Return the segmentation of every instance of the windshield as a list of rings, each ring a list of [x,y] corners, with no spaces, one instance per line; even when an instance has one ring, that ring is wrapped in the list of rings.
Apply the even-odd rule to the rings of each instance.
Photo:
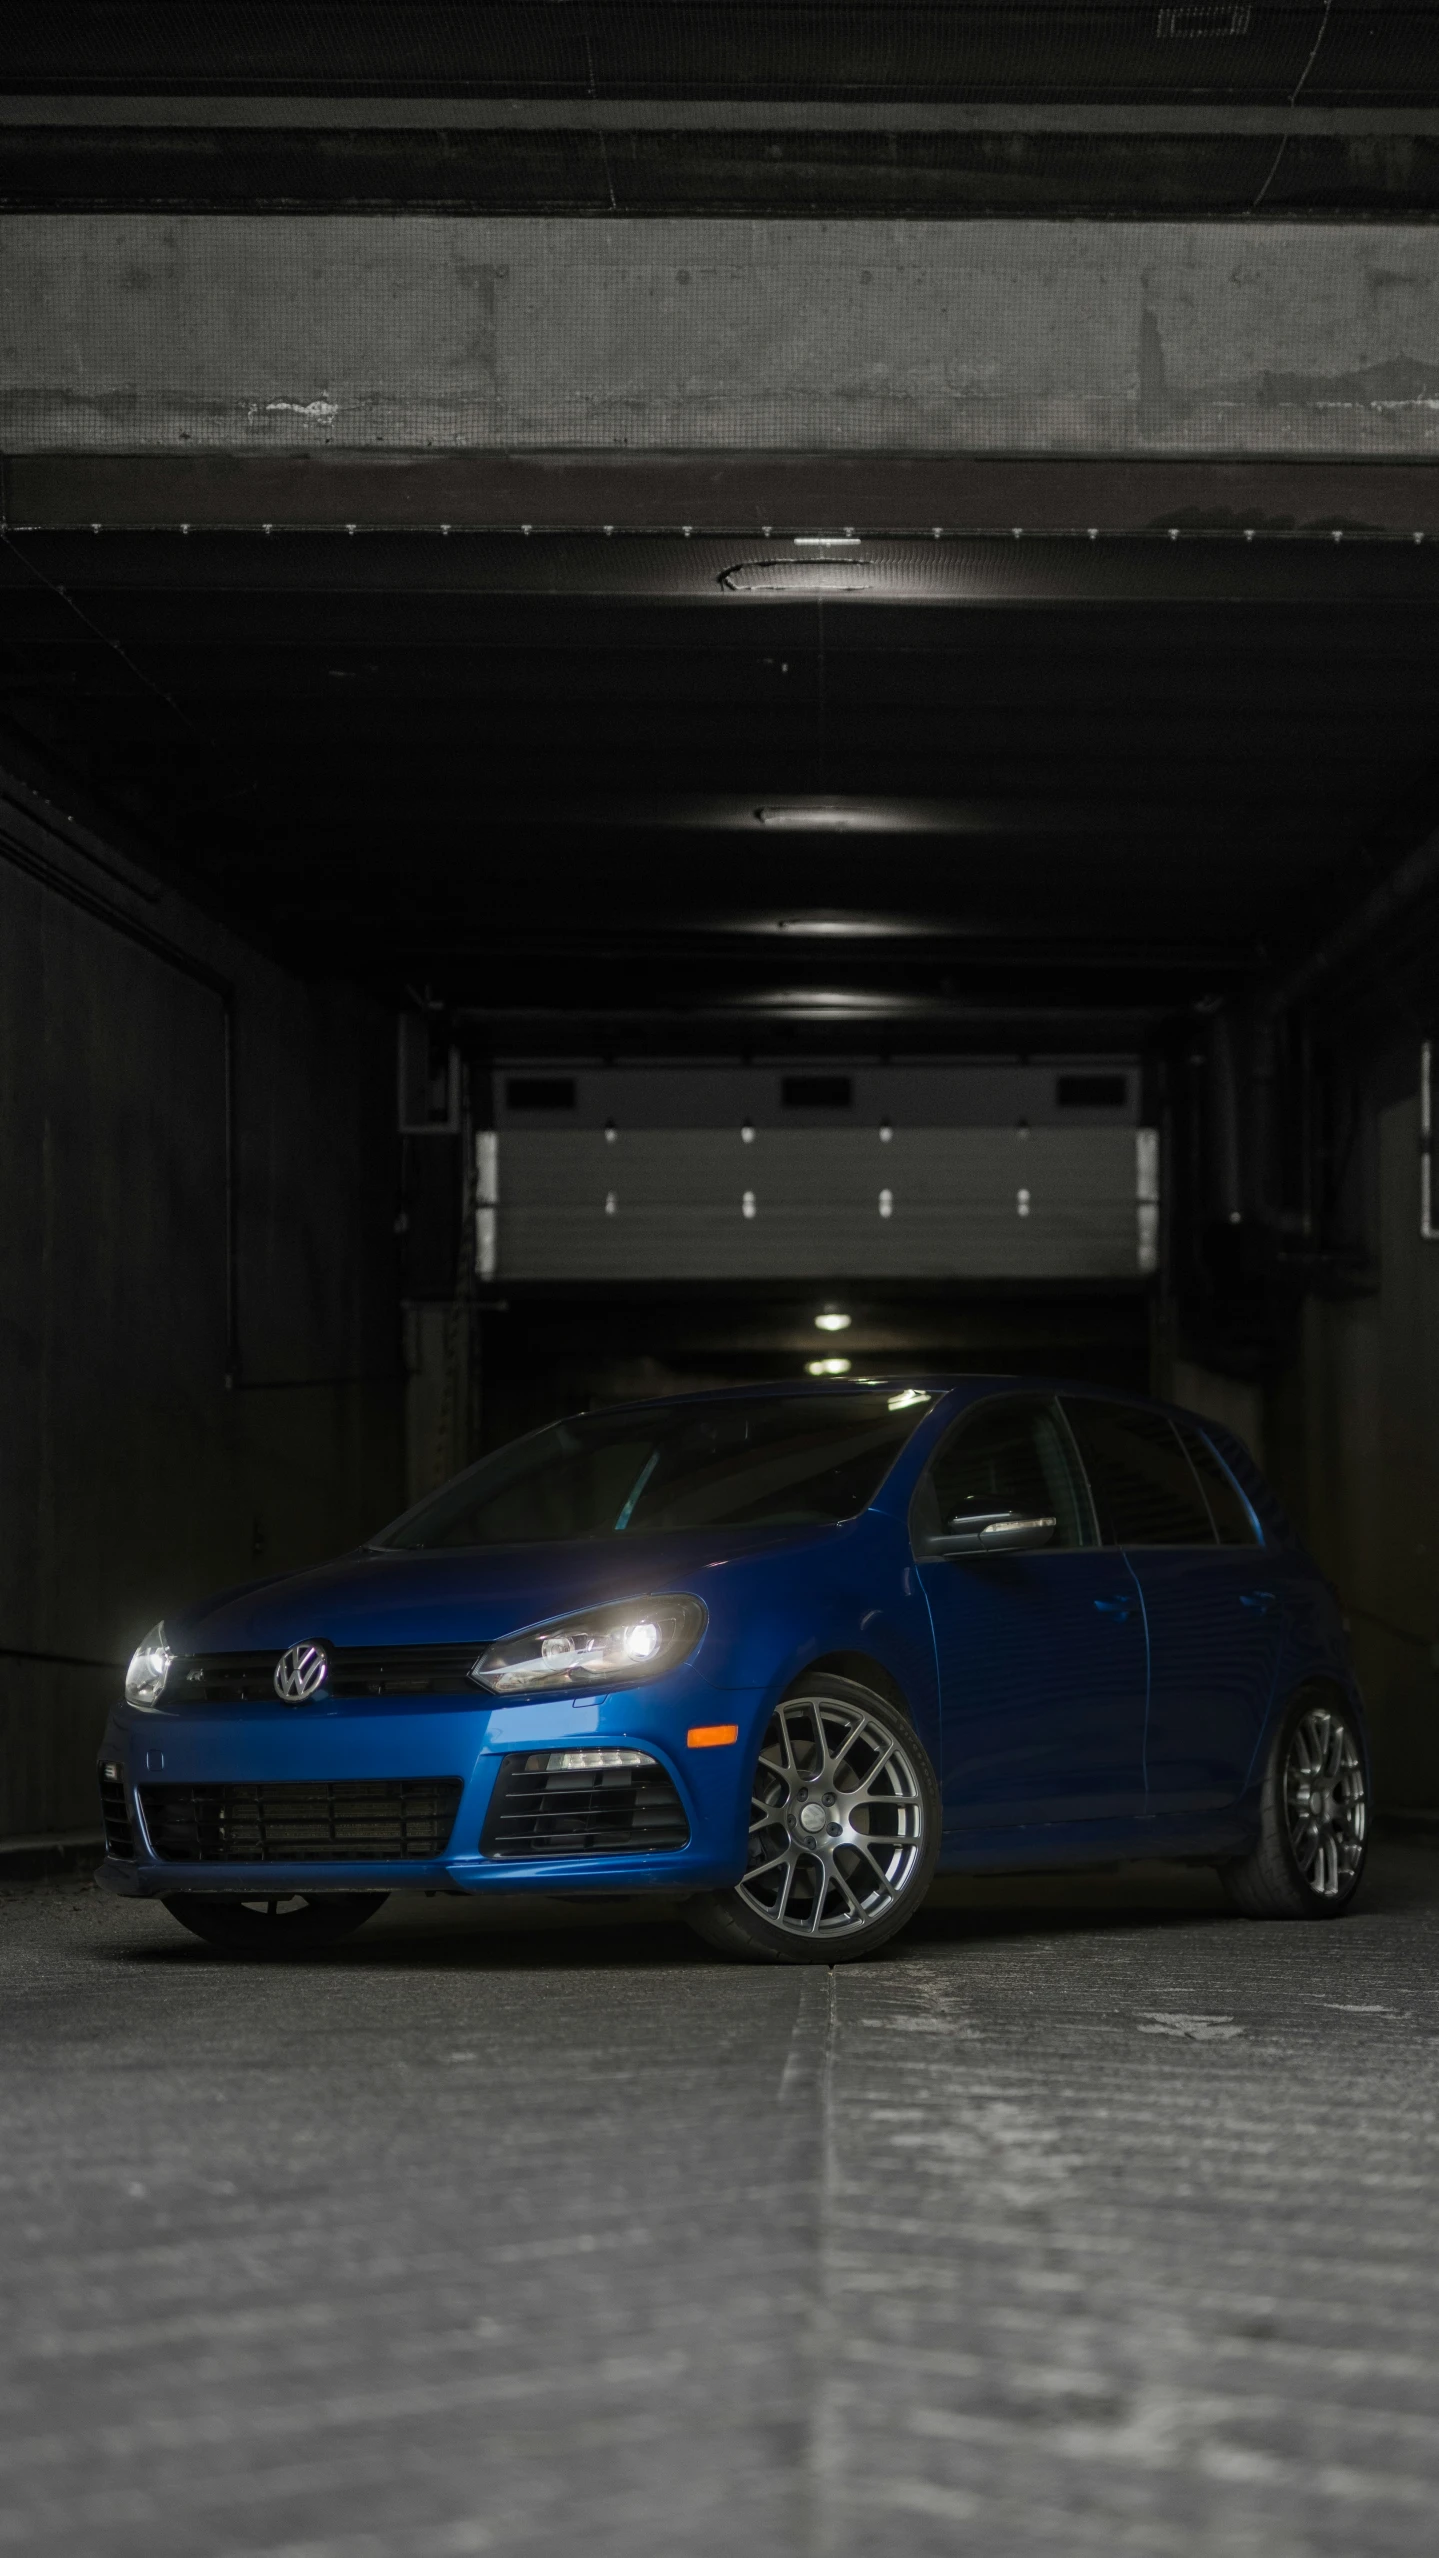
[[[867,1506],[932,1397],[921,1390],[896,1388],[834,1396],[766,1396],[703,1404],[679,1403],[589,1415],[555,1424],[484,1459],[373,1541],[383,1548],[424,1549],[505,1545],[730,1526],[805,1526],[849,1519]]]

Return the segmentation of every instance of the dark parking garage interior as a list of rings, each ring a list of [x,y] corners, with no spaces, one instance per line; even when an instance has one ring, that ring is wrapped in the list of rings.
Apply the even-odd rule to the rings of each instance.
[[[43,2376],[58,2296],[99,2249],[110,2424],[130,2422],[122,2292],[138,2280],[186,2421],[138,2482],[97,2434],[90,2489],[20,2465],[26,2546],[236,2558],[437,2558],[522,2548],[832,2550],[852,2504],[879,2550],[1283,2552],[1424,2547],[1434,2312],[1401,2287],[1409,2205],[1432,2236],[1432,1832],[1439,1819],[1439,1222],[1432,1149],[1439,973],[1439,14],[1428,0],[854,0],[838,6],[459,0],[61,1],[0,9],[0,968],[5,1610],[0,1629],[0,1894],[19,1953],[13,2141],[68,2144],[76,2189],[112,2171],[73,2124],[114,2100],[131,2237],[72,2195],[21,2294],[42,2338],[29,2442],[72,2442],[77,2383]],[[1060,1376],[1162,1395],[1244,1438],[1339,1594],[1370,1720],[1382,1854],[1369,1931],[1224,1928],[1206,1876],[952,1896],[884,1983],[720,1975],[661,1913],[463,1931],[442,1906],[279,1986],[161,1954],[150,1908],[97,1903],[95,1750],[126,1654],[168,1607],[350,1548],[476,1456],[556,1416],[659,1393],[825,1372]],[[313,2317],[367,2325],[385,2474],[315,2441],[287,2486],[272,2382],[216,2327],[229,2503],[204,2499],[206,2379],[187,2376],[166,2246],[202,2289],[265,2177],[282,2186]],[[1351,2303],[1363,2442],[1315,2441],[1264,2247],[1322,2155],[1373,2253]],[[414,2183],[461,2195],[475,2139],[506,2161],[514,2229],[475,2273],[522,2303],[478,2395],[427,2398],[426,2336],[485,2338]],[[926,2293],[916,2225],[855,2235],[899,2071],[940,2207],[940,2288]],[[616,2073],[577,2193],[576,2330],[612,2377],[587,2413],[535,2228],[584,2147],[590,2050]],[[1040,2345],[1004,2339],[1045,2280],[1082,2302],[1043,2421],[994,2410]],[[1270,2430],[1230,2434],[1210,2374],[1217,2334],[1266,2339]],[[354,2254],[388,2212],[429,2268],[437,2325]],[[684,2306],[635,2233],[650,2204],[674,2250],[688,2139],[698,2176]],[[1322,2033],[1343,2013],[1375,2041],[1336,2074]],[[333,2199],[321,2153],[332,2099],[353,2107]],[[749,2355],[745,2298],[770,2267],[774,2326]],[[1109,2140],[1104,2107],[1137,2050],[1148,2076]],[[1206,2293],[1220,2181],[1241,2221]],[[1153,2040],[1089,2048],[1088,2005]],[[1135,2226],[1090,2263],[1125,2178]],[[538,2397],[517,2415],[500,2382],[517,2349]],[[135,2003],[97,2085],[83,2052]],[[562,2446],[548,2475],[538,2403],[552,2385]],[[322,2386],[287,2335],[284,2391]],[[276,2147],[276,2104],[316,2147]]]

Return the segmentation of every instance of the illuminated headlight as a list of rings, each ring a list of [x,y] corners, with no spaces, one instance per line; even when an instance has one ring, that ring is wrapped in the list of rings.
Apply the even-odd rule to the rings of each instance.
[[[132,1655],[125,1677],[125,1694],[127,1702],[133,1705],[149,1706],[157,1702],[163,1691],[173,1655],[166,1642],[164,1626],[162,1622],[153,1628]]]
[[[667,1595],[608,1604],[526,1629],[490,1645],[472,1665],[470,1679],[497,1694],[561,1692],[631,1686],[663,1675],[688,1657],[705,1629],[708,1611],[696,1597]]]

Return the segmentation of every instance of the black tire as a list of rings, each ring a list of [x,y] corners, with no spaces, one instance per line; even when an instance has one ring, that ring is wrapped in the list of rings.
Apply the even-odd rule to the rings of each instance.
[[[938,1855],[941,1814],[938,1780],[908,1716],[886,1699],[851,1680],[811,1673],[775,1708],[760,1746],[753,1780],[749,1870],[740,1885],[699,1896],[686,1907],[686,1920],[708,1943],[731,1957],[756,1961],[830,1964],[869,1957],[907,1925],[923,1901]],[[827,1815],[823,1831],[814,1815]]]
[[[1367,1853],[1368,1771],[1364,1734],[1356,1710],[1338,1691],[1318,1688],[1303,1690],[1290,1703],[1276,1731],[1264,1777],[1258,1838],[1247,1856],[1220,1869],[1227,1895],[1239,1910],[1253,1918],[1332,1919],[1348,1910],[1360,1886]]]
[[[283,1959],[320,1952],[344,1940],[375,1914],[389,1896],[383,1892],[362,1893],[231,1897],[191,1894],[165,1896],[164,1906],[187,1930],[224,1953],[262,1959]]]

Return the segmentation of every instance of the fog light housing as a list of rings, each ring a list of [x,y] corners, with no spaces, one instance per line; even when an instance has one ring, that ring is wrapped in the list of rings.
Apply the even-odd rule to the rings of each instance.
[[[616,1768],[654,1767],[658,1764],[649,1754],[630,1747],[601,1747],[564,1750],[538,1754],[526,1761],[527,1768],[534,1772],[557,1773],[575,1773]]]

